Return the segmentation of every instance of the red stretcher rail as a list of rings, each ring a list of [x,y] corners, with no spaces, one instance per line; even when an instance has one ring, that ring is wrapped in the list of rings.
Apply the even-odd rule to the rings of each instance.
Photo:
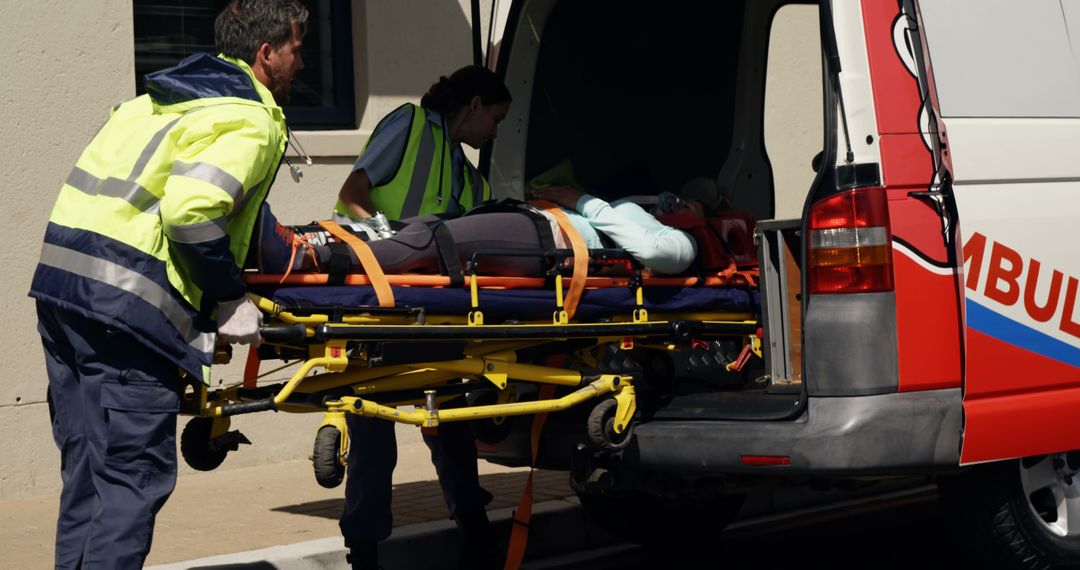
[[[691,287],[695,286],[718,287],[730,285],[739,282],[732,277],[740,276],[752,285],[757,282],[749,272],[740,272],[733,275],[721,275],[707,276],[703,278],[695,277],[643,276],[643,286],[672,287]],[[319,273],[280,275],[248,273],[243,276],[246,283],[252,285],[296,285],[309,286],[328,285],[330,275]],[[488,289],[540,289],[545,287],[546,278],[530,277],[471,276],[466,275],[464,286],[471,286],[471,279],[477,279],[477,287]],[[385,280],[389,285],[412,287],[450,287],[450,278],[442,275],[429,275],[401,274],[399,275],[386,275]],[[624,287],[630,285],[631,277],[594,277],[586,277],[586,289]],[[373,284],[366,274],[349,274],[344,277],[344,285],[359,286],[368,286]]]

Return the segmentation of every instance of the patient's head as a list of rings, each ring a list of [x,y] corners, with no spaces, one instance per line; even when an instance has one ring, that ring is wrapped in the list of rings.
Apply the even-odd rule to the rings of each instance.
[[[689,213],[702,218],[718,212],[730,209],[730,205],[726,196],[715,179],[704,177],[690,179],[680,190],[678,195],[681,202],[682,212]]]

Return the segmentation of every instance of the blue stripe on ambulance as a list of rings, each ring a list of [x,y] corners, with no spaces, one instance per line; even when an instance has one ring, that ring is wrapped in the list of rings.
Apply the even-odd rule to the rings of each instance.
[[[972,329],[1012,345],[1072,366],[1080,367],[1080,349],[990,310],[969,298],[966,302],[966,318],[968,326]]]

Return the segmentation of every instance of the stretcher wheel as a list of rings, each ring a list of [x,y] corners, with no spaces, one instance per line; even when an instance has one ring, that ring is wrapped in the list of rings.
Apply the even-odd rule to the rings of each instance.
[[[470,430],[477,441],[484,444],[493,445],[500,443],[508,437],[512,430],[511,417],[502,416],[502,417],[472,420],[468,422]],[[498,393],[491,391],[471,392],[466,396],[469,406],[493,405],[497,403]]]
[[[201,471],[212,471],[222,464],[228,453],[229,449],[211,445],[211,434],[213,419],[208,417],[194,417],[186,425],[181,434],[180,443],[181,454],[185,461],[191,468]]]
[[[470,429],[475,439],[479,442],[484,444],[493,445],[497,444],[505,440],[511,432],[511,423],[510,418],[504,417],[498,419],[494,418],[490,418],[470,421]]]
[[[627,447],[632,439],[633,427],[632,423],[624,428],[622,433],[615,433],[615,416],[618,402],[614,399],[609,398],[602,401],[593,408],[588,418],[587,431],[590,441],[599,449],[609,451],[616,451]]]
[[[327,488],[335,488],[341,484],[345,475],[345,466],[341,460],[340,448],[342,435],[339,429],[330,425],[325,425],[318,430],[315,440],[312,459],[316,481],[321,486]]]

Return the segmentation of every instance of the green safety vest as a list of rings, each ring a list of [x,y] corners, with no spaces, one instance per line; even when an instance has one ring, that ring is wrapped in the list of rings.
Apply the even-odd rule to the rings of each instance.
[[[246,257],[257,215],[277,172],[286,143],[285,115],[245,62],[201,53],[186,59],[176,67],[147,76],[148,94],[120,104],[84,151],[60,191],[47,228],[40,261],[31,286],[30,296],[80,313],[127,332],[202,381],[207,381],[216,335],[215,304],[245,294],[240,267]]]
[[[406,104],[413,112],[408,141],[398,170],[387,183],[371,188],[370,198],[376,210],[384,213],[388,218],[396,220],[422,215],[447,213],[452,201],[451,193],[453,177],[450,143],[442,127],[428,120],[424,108],[411,104]],[[474,166],[465,158],[464,162],[467,172],[459,201],[462,213],[484,201],[491,199],[491,187]],[[349,211],[340,199],[335,206],[335,213],[345,217],[350,217]]]

